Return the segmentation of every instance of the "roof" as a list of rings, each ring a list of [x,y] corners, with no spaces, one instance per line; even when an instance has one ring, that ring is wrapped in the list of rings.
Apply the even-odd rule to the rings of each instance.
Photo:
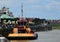
[[[14,18],[7,15],[7,14],[4,14],[0,16],[0,18]]]

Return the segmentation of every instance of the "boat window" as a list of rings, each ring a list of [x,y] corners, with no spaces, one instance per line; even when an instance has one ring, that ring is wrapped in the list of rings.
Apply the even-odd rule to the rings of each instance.
[[[23,22],[18,22],[18,25],[24,25]]]
[[[25,22],[18,22],[18,25],[24,26],[22,25],[27,25],[27,23]]]
[[[6,14],[6,12],[3,13]]]

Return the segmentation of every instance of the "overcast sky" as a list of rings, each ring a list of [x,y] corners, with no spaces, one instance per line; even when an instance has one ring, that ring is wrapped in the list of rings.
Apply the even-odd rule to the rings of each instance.
[[[21,15],[21,4],[23,1],[23,6],[24,14],[23,12],[25,18],[26,17],[35,17],[39,18],[52,19],[60,19],[60,0],[0,0],[0,9],[4,6],[10,8],[10,11],[12,11],[14,16],[15,17],[19,17],[17,16]]]

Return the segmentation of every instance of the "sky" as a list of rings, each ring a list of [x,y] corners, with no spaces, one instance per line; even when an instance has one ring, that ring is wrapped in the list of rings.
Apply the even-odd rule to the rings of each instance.
[[[18,17],[21,16],[21,3],[23,3],[23,13],[24,17],[36,18],[47,19],[60,19],[60,0],[0,0],[0,9],[4,6],[11,9],[9,10],[12,12],[13,12],[14,17]]]

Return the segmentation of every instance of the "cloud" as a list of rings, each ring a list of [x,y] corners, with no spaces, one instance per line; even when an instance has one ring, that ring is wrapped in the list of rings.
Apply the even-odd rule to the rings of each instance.
[[[44,6],[46,9],[53,9],[51,8],[55,9],[53,8],[57,9],[60,8],[60,2],[56,2],[55,0],[53,1],[52,1]]]
[[[53,9],[60,10],[60,2],[59,1],[51,0],[45,0],[44,3],[45,1],[44,5],[43,2],[44,1],[40,1],[42,2],[36,5],[31,6],[36,9],[42,9],[40,8],[44,9],[49,10]]]
[[[30,3],[35,3],[41,1],[39,0],[26,0]]]
[[[35,9],[38,9],[42,7],[43,6],[37,5],[33,5],[31,6]]]
[[[0,8],[1,6],[5,6],[8,7],[6,6],[10,7],[15,6],[19,3],[16,3],[20,1],[14,0],[0,0]]]
[[[10,5],[12,2],[12,0],[0,0],[0,5]]]
[[[36,2],[38,0],[27,0],[30,2]]]

